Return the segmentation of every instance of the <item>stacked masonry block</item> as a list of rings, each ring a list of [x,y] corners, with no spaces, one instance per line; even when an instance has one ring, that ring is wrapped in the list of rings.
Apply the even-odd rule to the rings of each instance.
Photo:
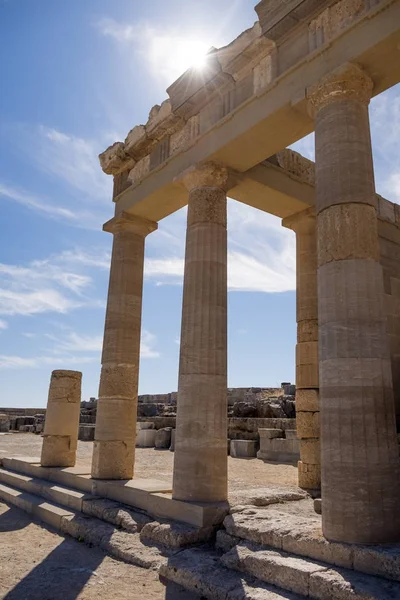
[[[299,447],[300,445],[296,435],[296,430],[287,429],[285,432],[281,429],[267,428],[259,428],[260,444],[260,449],[257,454],[257,458],[263,460],[281,462],[297,462],[299,455]]]
[[[300,459],[298,467],[299,486],[312,492],[318,493],[321,481],[320,468],[319,391],[318,325],[317,263],[316,228],[316,221],[312,209],[308,209],[284,220],[283,225],[295,231],[296,235],[297,263],[296,271],[297,285],[297,304],[296,308],[297,322],[296,371],[296,411],[297,435],[300,440]]]

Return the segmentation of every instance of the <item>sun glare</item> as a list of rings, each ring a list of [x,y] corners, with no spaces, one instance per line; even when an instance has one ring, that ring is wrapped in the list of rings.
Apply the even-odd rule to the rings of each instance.
[[[198,69],[202,69],[206,64],[206,54],[210,47],[207,43],[193,40],[182,40],[177,44],[175,52],[176,52],[175,59],[177,69],[182,73],[191,67]]]

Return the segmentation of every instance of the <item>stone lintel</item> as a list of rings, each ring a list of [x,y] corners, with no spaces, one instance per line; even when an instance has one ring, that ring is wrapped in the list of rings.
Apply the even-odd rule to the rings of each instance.
[[[374,83],[367,73],[358,65],[352,63],[346,63],[336,69],[326,76],[318,83],[310,87],[307,91],[307,96],[309,100],[311,109],[314,114],[332,102],[351,99],[367,106],[369,103],[373,93]]]
[[[316,213],[315,212],[315,207],[311,207],[299,212],[294,214],[287,217],[282,220],[282,226],[286,228],[290,229],[296,232],[300,228],[306,227],[307,229],[315,226]]]
[[[115,234],[122,231],[127,231],[145,237],[158,228],[158,224],[150,220],[124,212],[110,220],[103,225],[103,231]]]
[[[211,162],[196,164],[186,170],[178,177],[174,180],[182,183],[186,188],[190,192],[195,189],[202,187],[214,187],[226,191],[234,186],[234,180],[235,178],[232,171],[221,165]]]
[[[171,101],[172,111],[177,115],[185,119],[188,119],[199,112],[215,95],[230,86],[234,86],[234,79],[230,74],[223,71],[217,55],[217,51],[214,48],[206,57],[206,65],[200,69],[193,67],[189,69],[170,86],[167,91]]]
[[[336,4],[338,0],[287,0],[283,3],[282,0],[262,0],[256,5],[255,10],[259,18],[263,35],[276,42],[285,36],[300,23],[305,21],[309,21],[329,6]]]

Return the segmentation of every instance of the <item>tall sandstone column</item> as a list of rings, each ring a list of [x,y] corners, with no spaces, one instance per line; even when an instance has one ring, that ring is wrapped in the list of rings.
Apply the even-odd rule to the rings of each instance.
[[[49,390],[41,456],[41,466],[46,467],[75,467],[78,436],[80,412],[82,373],[77,371],[63,370],[56,370],[52,372]]]
[[[145,237],[157,228],[157,223],[132,215],[123,213],[105,224],[103,230],[114,234],[107,307],[104,334],[101,372],[92,467],[92,477],[99,479],[129,479],[133,477],[136,433],[138,382],[140,348],[143,276]]]
[[[317,263],[316,220],[314,208],[310,208],[283,220],[283,226],[292,229],[296,234],[296,308],[297,330],[296,363],[296,419],[297,435],[300,440],[300,460],[298,464],[298,477],[299,487],[306,489],[313,494],[318,494],[321,486],[321,462],[319,420],[318,310],[317,283]]]
[[[371,79],[356,65],[344,65],[308,92],[315,113],[318,274],[318,312],[319,334],[323,533],[330,540],[359,543],[380,543],[400,541],[399,453],[396,432],[391,368],[384,307],[383,277],[379,257],[376,202],[368,110],[373,87]]]
[[[207,164],[197,169],[193,168],[184,174],[183,181],[189,192],[181,338],[173,485],[173,498],[185,501],[218,502],[227,500],[227,265],[226,190],[228,175],[224,168],[211,164]]]

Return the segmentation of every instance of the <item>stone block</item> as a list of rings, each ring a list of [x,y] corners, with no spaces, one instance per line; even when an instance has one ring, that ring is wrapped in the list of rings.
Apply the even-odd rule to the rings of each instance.
[[[136,163],[136,164],[130,172],[128,177],[130,181],[134,184],[138,183],[145,178],[150,171],[150,155],[146,155],[146,156]]]
[[[169,449],[171,445],[172,429],[173,428],[163,428],[156,431],[155,442],[155,448],[160,449]]]
[[[286,439],[296,439],[296,441],[298,437],[297,434],[297,430],[295,429],[288,429],[285,431],[285,435]]]
[[[300,458],[302,462],[307,464],[314,465],[320,465],[321,461],[321,454],[320,439],[302,439],[300,446]]]
[[[189,69],[168,88],[167,92],[171,100],[172,111],[181,117],[187,119],[199,113],[201,109],[217,95],[221,95],[222,90],[233,83],[233,79],[230,75],[223,72],[221,66],[215,53],[210,52],[206,58],[206,64],[202,69],[198,71],[194,68]]]
[[[251,458],[256,457],[256,442],[251,440],[231,440],[230,451],[230,456],[234,458]]]
[[[137,422],[136,428],[138,430],[136,431],[150,429],[154,429],[154,423],[151,421],[144,421],[140,422]]]
[[[297,462],[299,455],[299,440],[295,439],[277,438],[268,439],[267,437],[260,441],[260,451],[256,454],[258,459],[279,462]]]
[[[319,393],[318,389],[296,389],[296,412],[319,412]]]
[[[274,48],[271,48],[270,52],[255,66],[254,71],[254,92],[256,95],[261,93],[273,80],[276,74],[277,68],[276,52]]]
[[[300,364],[296,365],[296,388],[319,388],[319,367],[318,362],[314,364]]]
[[[173,154],[184,151],[189,148],[192,143],[198,136],[200,132],[200,122],[199,115],[195,115],[189,119],[183,128],[171,135],[170,142],[170,154]]]
[[[170,451],[174,452],[175,448],[175,441],[176,433],[176,429],[172,429],[171,434],[171,438]]]
[[[314,501],[314,510],[316,513],[321,515],[322,513],[322,499],[320,498],[315,498]]]
[[[321,485],[321,470],[320,465],[307,464],[302,462],[303,461],[298,461],[298,486],[304,489],[315,490],[320,489]]]
[[[82,441],[92,441],[94,440],[95,432],[95,425],[90,425],[84,424],[86,425],[81,425],[79,426],[78,439]]]
[[[318,364],[318,341],[312,341],[310,342],[301,342],[296,345],[296,365],[313,365]]]
[[[138,447],[155,447],[155,441],[157,432],[153,429],[142,429],[137,432],[136,445]]]
[[[297,432],[299,439],[308,438],[319,438],[320,434],[319,412],[311,413],[313,412],[305,412],[297,411],[296,416]]]
[[[260,442],[264,439],[270,439],[283,437],[283,431],[282,429],[262,428],[258,429],[258,430],[260,438]]]

